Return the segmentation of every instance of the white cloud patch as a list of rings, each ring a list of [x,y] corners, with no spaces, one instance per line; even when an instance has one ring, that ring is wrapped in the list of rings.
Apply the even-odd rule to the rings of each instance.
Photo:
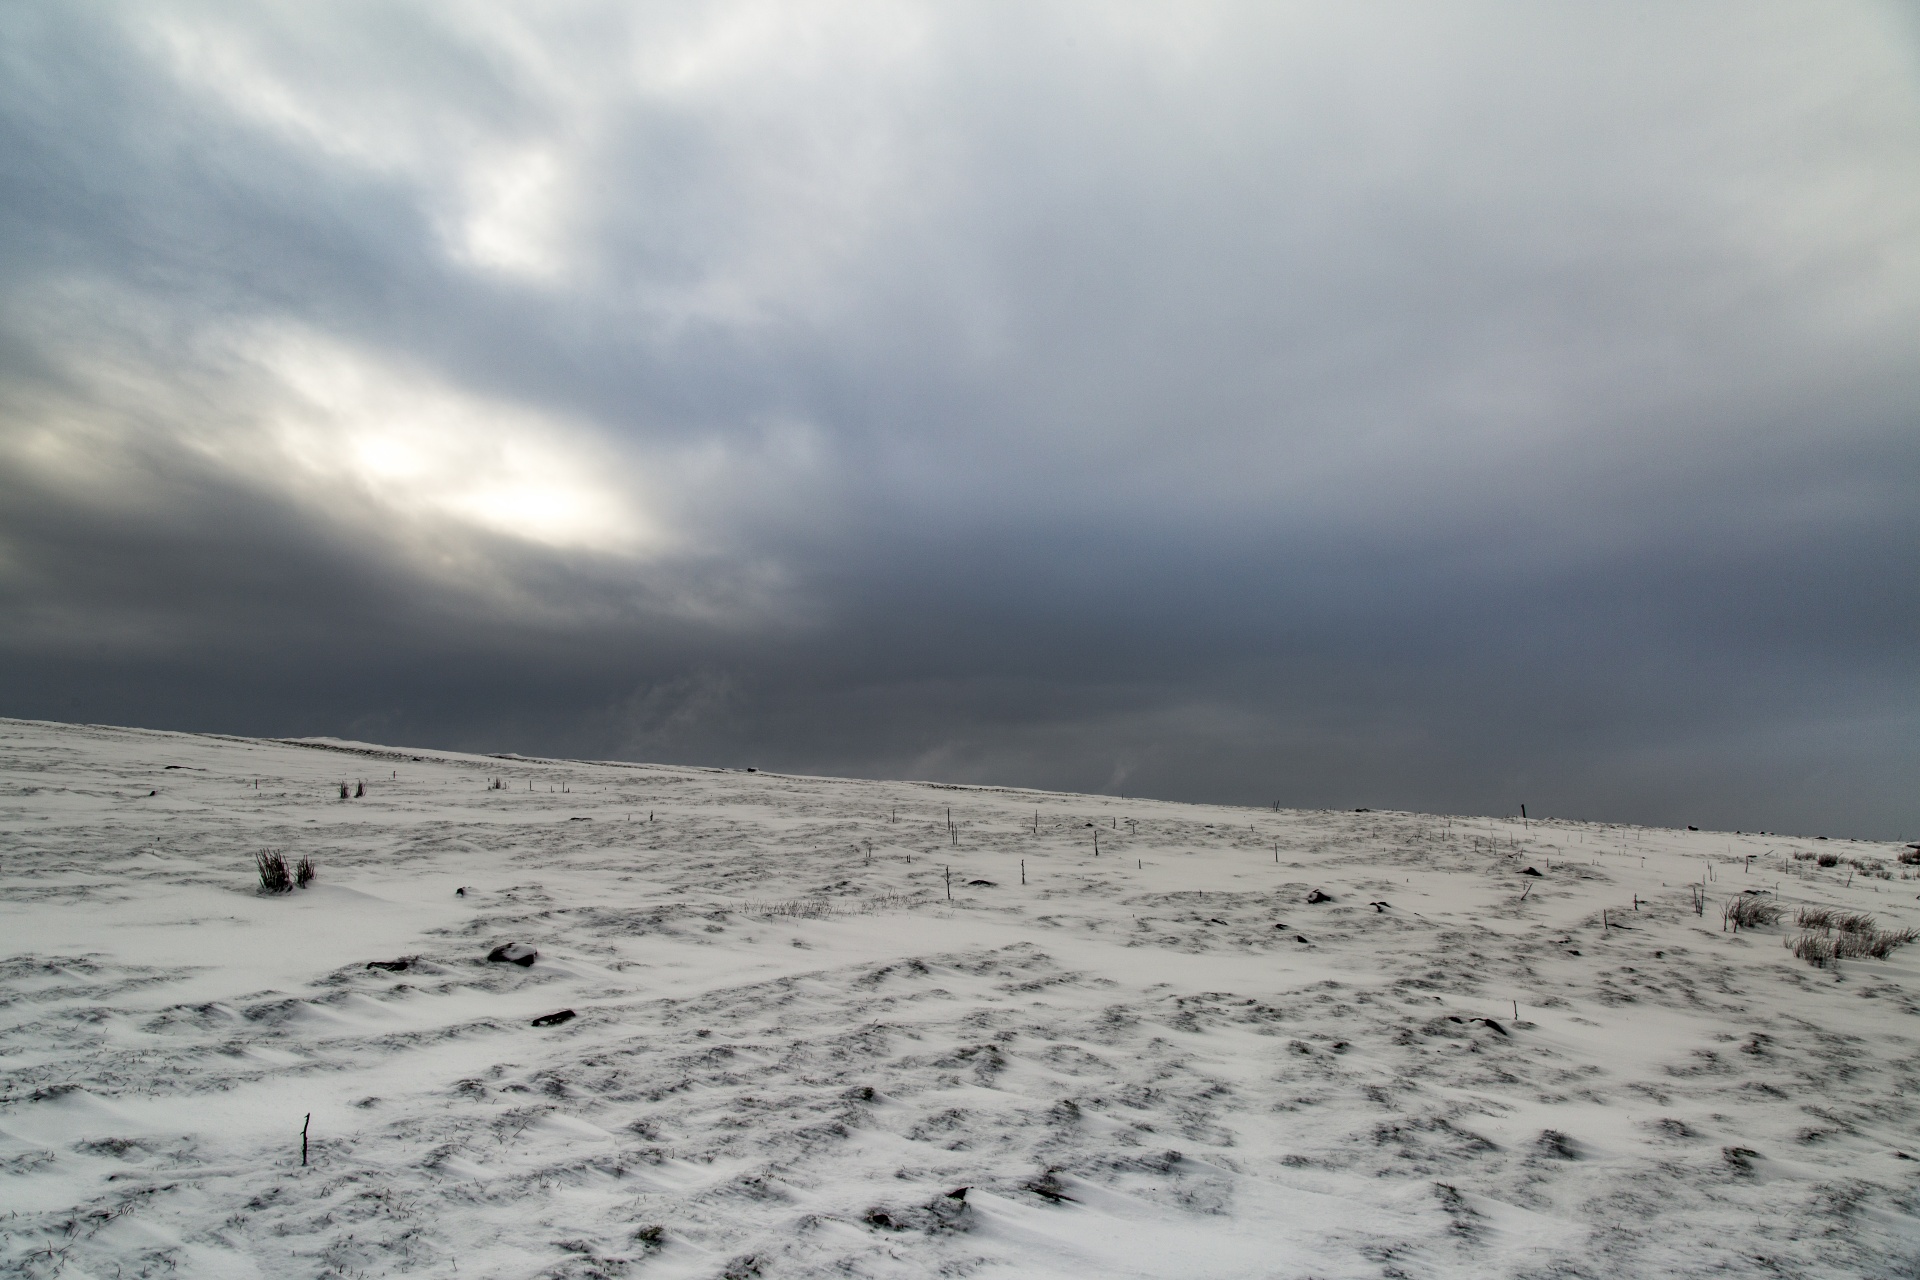
[[[541,280],[557,279],[566,267],[561,231],[564,205],[562,164],[554,150],[536,147],[524,149],[475,166],[467,182],[469,196],[456,231],[458,250],[465,259],[480,266]]]

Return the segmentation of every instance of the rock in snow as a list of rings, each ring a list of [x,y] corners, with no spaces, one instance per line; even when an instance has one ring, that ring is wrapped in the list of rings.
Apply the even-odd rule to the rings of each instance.
[[[520,942],[510,942],[495,947],[487,955],[487,961],[498,963],[510,963],[524,967],[531,966],[538,956],[537,950],[531,946]]]
[[[1900,845],[1847,844],[1848,863],[1818,867],[1809,841],[1558,822],[1240,809],[976,788],[387,750],[378,809],[333,800],[338,777],[382,748],[0,722],[0,1275],[1003,1277],[1254,1280],[1276,1277],[1848,1277],[1920,1274],[1920,1127],[1920,947],[1812,968],[1781,946],[1800,907],[1873,915],[1884,931],[1920,926]],[[329,883],[271,901],[252,893],[259,848],[326,861]],[[1778,887],[1783,925],[1721,932],[1721,906],[1756,886]],[[181,763],[162,808],[136,790],[167,762]],[[1274,921],[1317,893],[1313,940]],[[1514,868],[1566,867],[1524,894]]]

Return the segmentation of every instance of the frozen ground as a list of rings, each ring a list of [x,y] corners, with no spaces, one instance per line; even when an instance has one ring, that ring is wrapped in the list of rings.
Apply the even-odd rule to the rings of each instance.
[[[1815,970],[1783,949],[1786,926],[1722,933],[1721,904],[1749,888],[1920,925],[1898,846],[1547,822],[1212,808],[1072,795],[260,741],[0,720],[0,1272],[34,1276],[988,1276],[1093,1277],[1902,1276],[1920,1274],[1919,948]],[[277,898],[257,893],[253,856],[271,846],[318,862],[318,884]],[[540,951],[531,968],[485,961],[490,947],[517,939]]]

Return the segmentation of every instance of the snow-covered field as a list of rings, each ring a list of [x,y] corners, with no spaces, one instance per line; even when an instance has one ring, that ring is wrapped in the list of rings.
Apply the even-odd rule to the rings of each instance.
[[[1235,809],[1020,791],[540,760],[0,721],[0,1271],[35,1276],[650,1276],[1420,1277],[1920,1275],[1920,947],[1816,969],[1782,947],[1801,904],[1872,911],[1883,928],[1920,924],[1900,846],[1542,821]],[[1750,888],[1776,892],[1789,914],[1778,926],[1724,933],[1721,907]],[[261,894],[253,859],[269,847],[318,863],[312,888]],[[530,968],[485,958],[514,940],[539,950]]]

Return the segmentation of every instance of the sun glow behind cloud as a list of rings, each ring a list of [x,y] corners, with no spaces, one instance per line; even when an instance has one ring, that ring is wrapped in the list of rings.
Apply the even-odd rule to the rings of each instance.
[[[605,445],[592,441],[585,431],[529,410],[484,399],[312,337],[277,334],[259,341],[253,356],[288,393],[264,427],[294,486],[319,491],[346,489],[381,506],[402,522],[449,522],[557,549],[634,556],[662,552],[670,543],[663,530],[643,513],[638,495],[613,479],[621,470]]]

